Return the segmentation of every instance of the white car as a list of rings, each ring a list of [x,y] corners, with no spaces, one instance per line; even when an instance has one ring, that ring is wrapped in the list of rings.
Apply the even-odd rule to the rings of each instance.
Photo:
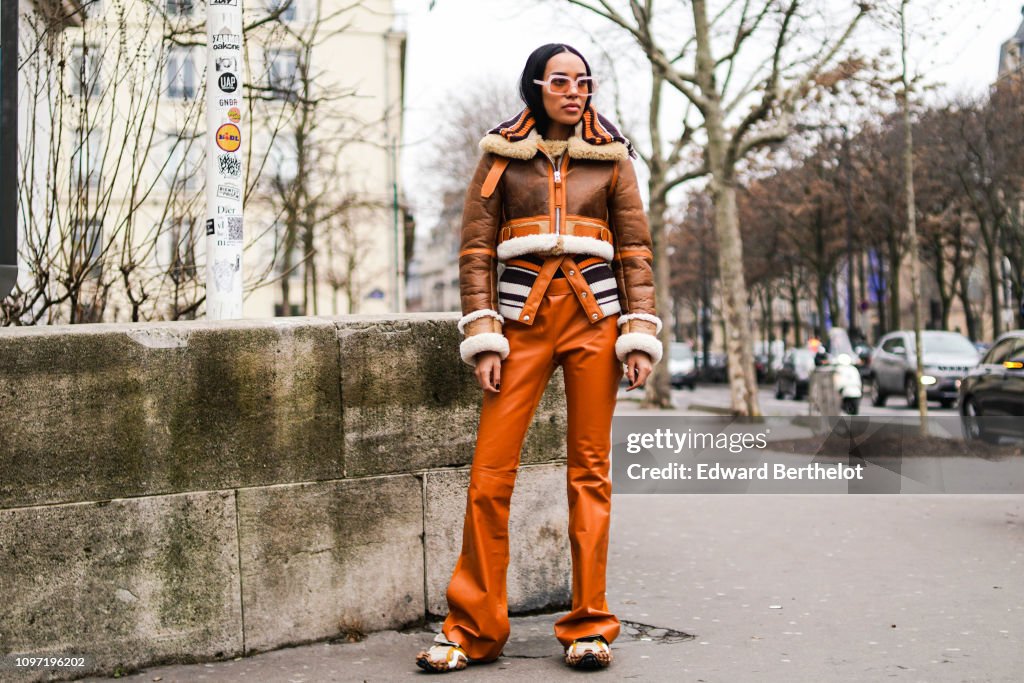
[[[685,386],[691,390],[695,390],[697,377],[697,369],[693,351],[689,344],[682,342],[670,342],[669,364],[670,380],[673,387],[678,388]]]

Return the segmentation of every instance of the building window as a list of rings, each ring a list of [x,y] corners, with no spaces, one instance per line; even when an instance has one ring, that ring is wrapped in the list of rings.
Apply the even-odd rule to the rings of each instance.
[[[167,69],[167,93],[169,97],[188,99],[196,96],[198,81],[195,62],[191,49],[183,47],[173,47],[168,50]]]
[[[163,176],[169,187],[188,190],[198,188],[201,179],[200,175],[205,157],[201,143],[198,139],[190,139],[180,135],[170,134],[166,139],[167,155],[164,159],[157,158],[156,161],[163,164]]]
[[[294,134],[287,131],[281,131],[275,137],[268,153],[268,168],[271,178],[278,183],[287,184],[291,182],[296,178],[298,171],[298,154]]]
[[[171,219],[164,231],[160,248],[158,252],[158,265],[166,271],[174,282],[178,284],[195,278],[197,272],[196,265],[196,219],[191,216],[178,216]]]
[[[100,257],[102,250],[102,221],[97,218],[86,220],[79,220],[74,222],[72,228],[71,242],[72,264],[81,266],[87,273],[89,277],[99,277],[101,270]]]
[[[74,146],[71,161],[71,180],[73,188],[99,187],[102,167],[102,147],[103,135],[100,129],[89,130],[77,129],[72,142]]]
[[[79,0],[77,3],[80,7],[82,15],[87,18],[95,18],[101,16],[103,12],[103,0]]]
[[[266,51],[266,58],[268,86],[274,99],[292,99],[295,95],[297,83],[298,61],[298,52],[293,49],[275,49]]]
[[[73,46],[69,65],[71,70],[72,88],[72,93],[80,97],[96,97],[100,95],[101,87],[99,68],[99,57],[97,53],[98,47],[94,45],[81,44]]]
[[[297,15],[297,10],[298,0],[264,0],[265,7],[269,13],[279,12],[278,19],[282,21],[290,22],[295,20]]]
[[[179,16],[191,16],[193,12],[194,0],[166,0],[166,12],[168,15]]]
[[[276,280],[285,277],[287,269],[287,277],[291,280],[300,280],[303,276],[305,264],[304,261],[304,253],[302,245],[297,239],[296,242],[292,247],[289,262],[291,263],[286,270],[285,261],[286,252],[283,244],[277,247],[274,255],[273,276]],[[279,223],[275,223],[275,230],[280,237],[278,238],[283,240],[285,227]]]

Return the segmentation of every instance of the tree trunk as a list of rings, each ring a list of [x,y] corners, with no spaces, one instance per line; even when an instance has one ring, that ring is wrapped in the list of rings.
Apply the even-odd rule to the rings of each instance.
[[[711,178],[710,184],[715,214],[715,227],[719,248],[719,274],[722,291],[722,315],[726,328],[726,345],[732,409],[735,414],[742,416],[761,416],[752,352],[750,316],[746,301],[747,291],[743,269],[743,248],[738,216],[734,180],[735,160],[727,159],[729,146],[715,73],[716,64],[712,54],[712,41],[705,0],[692,0],[696,46],[696,71],[700,89],[708,102],[703,113],[707,137],[706,156]]]
[[[888,324],[888,329],[893,330],[901,329],[900,290],[900,270],[902,255],[899,247],[897,234],[894,230],[890,230],[887,237],[888,249],[888,271],[886,279],[887,298],[889,307]]]
[[[665,223],[664,218],[666,207],[664,199],[660,195],[652,195],[649,214],[649,224],[653,246],[656,305],[656,310],[660,312],[663,319],[662,329],[659,336],[667,359],[669,355],[669,344],[673,327],[668,324],[668,314],[671,309],[670,274],[670,265],[666,249]],[[648,382],[644,407],[672,408],[669,364],[667,360],[656,365]]]
[[[967,330],[967,336],[973,341],[979,341],[979,334],[976,321],[969,298],[969,289],[970,279],[968,270],[960,280],[958,294],[962,304]]]
[[[924,372],[924,349],[922,341],[922,312],[919,244],[917,235],[914,179],[912,123],[910,113],[910,100],[907,60],[907,46],[905,10],[908,0],[903,0],[900,9],[902,69],[901,77],[903,89],[902,112],[904,133],[903,162],[905,190],[908,248],[911,264],[911,286],[916,354],[916,367],[915,380],[918,396],[918,407],[920,419],[920,433],[923,437],[928,435],[926,386],[921,382]]]
[[[1001,326],[1001,299],[1000,295],[1001,281],[999,270],[999,261],[994,244],[986,238],[986,262],[988,273],[988,280],[990,299],[992,332],[991,336],[994,340],[1000,334]]]
[[[715,224],[719,247],[719,264],[723,306],[722,315],[726,332],[725,344],[727,352],[729,378],[733,411],[739,416],[761,416],[753,363],[750,317],[745,295],[746,285],[742,266],[743,262],[742,245],[738,222],[735,187],[730,183],[723,183],[716,173],[711,183],[715,214]]]
[[[799,293],[798,280],[795,272],[791,275],[790,284],[790,301],[793,325],[793,347],[799,347],[802,343],[801,332],[801,321],[799,307]]]

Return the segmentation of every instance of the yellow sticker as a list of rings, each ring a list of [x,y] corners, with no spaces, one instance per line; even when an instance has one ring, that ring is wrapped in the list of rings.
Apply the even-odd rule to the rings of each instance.
[[[217,131],[216,136],[216,142],[219,148],[228,152],[233,152],[239,149],[241,142],[241,135],[238,127],[232,123],[228,123],[220,126]]]

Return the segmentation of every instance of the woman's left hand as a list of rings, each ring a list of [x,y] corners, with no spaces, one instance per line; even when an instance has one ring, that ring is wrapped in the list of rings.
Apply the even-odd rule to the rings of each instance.
[[[635,350],[627,354],[626,363],[627,368],[625,373],[627,380],[632,383],[626,388],[629,391],[644,385],[653,368],[650,356],[645,351]]]

